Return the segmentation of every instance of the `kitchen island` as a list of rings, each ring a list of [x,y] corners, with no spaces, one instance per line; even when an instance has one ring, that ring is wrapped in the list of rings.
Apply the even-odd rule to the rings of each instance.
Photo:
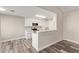
[[[32,33],[32,46],[38,51],[42,50],[43,49],[48,47],[49,46],[50,46],[55,43],[58,42],[57,37],[57,31],[53,30],[48,31],[50,30],[45,30],[43,31],[37,31]]]

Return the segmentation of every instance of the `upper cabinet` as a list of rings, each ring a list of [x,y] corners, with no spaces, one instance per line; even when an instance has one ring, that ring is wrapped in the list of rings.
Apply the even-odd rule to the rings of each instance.
[[[40,28],[38,29],[45,30],[57,30],[57,16],[55,15],[52,16],[54,17],[47,19],[42,19],[30,18],[25,18],[25,27],[32,27],[32,23],[38,23],[38,25]]]
[[[30,20],[31,21],[32,20],[25,18],[25,26],[31,26]]]

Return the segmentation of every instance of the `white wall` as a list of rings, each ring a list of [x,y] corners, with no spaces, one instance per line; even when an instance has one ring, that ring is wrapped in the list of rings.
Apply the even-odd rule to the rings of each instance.
[[[57,30],[57,16],[58,15],[54,14],[51,20],[50,19],[48,25],[50,30]]]
[[[74,12],[67,13],[65,14],[64,23],[63,28],[64,26],[64,39],[67,40],[77,42],[79,43],[79,11],[72,11]]]
[[[16,38],[23,36],[24,36],[24,23],[25,21],[23,17],[16,16],[6,15],[1,15],[1,34],[2,40],[4,40]]]
[[[56,37],[54,39],[57,41],[61,40],[59,41],[63,40],[63,13],[59,8],[51,6],[44,6],[40,7],[43,8],[55,13],[56,13],[57,17],[57,26],[56,24],[57,28],[57,31],[53,34],[55,35],[51,35]]]

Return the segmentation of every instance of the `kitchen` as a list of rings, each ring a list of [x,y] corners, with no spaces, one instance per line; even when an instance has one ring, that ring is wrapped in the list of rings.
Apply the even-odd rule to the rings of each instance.
[[[26,39],[30,40],[31,38],[32,42],[32,46],[38,51],[39,51],[57,42],[58,41],[54,40],[57,36],[53,34],[56,34],[57,30],[57,17],[56,13],[50,12],[46,10],[44,10],[43,14],[37,14],[34,16],[30,18],[27,18],[26,16],[25,21],[25,35]],[[40,12],[42,11],[41,9]],[[52,37],[52,35],[53,35],[53,36]],[[52,40],[52,38],[53,38],[53,39]]]

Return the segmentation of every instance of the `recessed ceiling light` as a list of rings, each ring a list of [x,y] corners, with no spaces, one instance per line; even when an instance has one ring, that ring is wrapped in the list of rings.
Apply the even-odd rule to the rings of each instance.
[[[46,16],[41,15],[37,14],[34,16],[42,18],[46,18]]]
[[[10,10],[10,12],[15,12],[15,10]]]
[[[6,11],[6,9],[1,7],[0,6],[0,11]]]

